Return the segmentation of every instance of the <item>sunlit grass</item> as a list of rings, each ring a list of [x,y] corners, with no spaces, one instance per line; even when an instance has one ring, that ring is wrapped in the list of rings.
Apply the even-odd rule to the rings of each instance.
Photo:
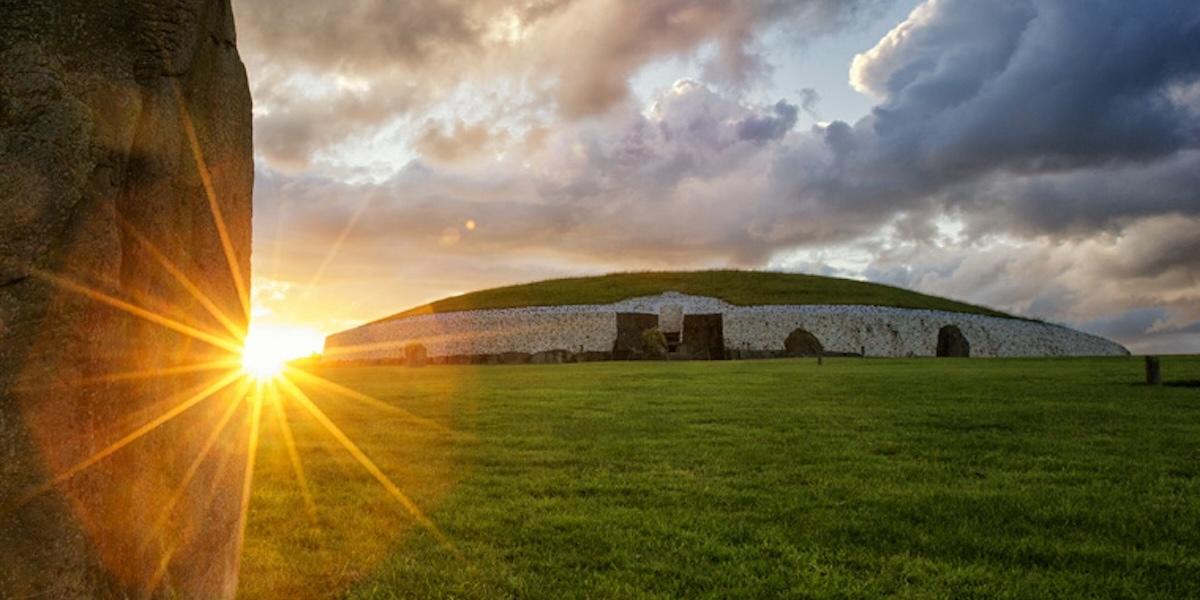
[[[239,594],[248,598],[334,598],[374,572],[389,550],[410,535],[429,535],[397,499],[328,433],[324,425],[297,403],[287,400],[281,403],[291,435],[286,434],[280,420],[264,418],[255,484],[251,499]],[[456,379],[411,380],[403,377],[377,385],[367,382],[361,389],[402,410],[382,410],[374,404],[349,399],[334,388],[313,386],[313,380],[288,374],[308,396],[417,507],[436,506],[456,481],[451,451],[465,439],[448,431],[459,419],[461,381]],[[289,436],[304,469],[311,504],[295,472]],[[439,429],[415,424],[407,411],[410,406],[430,422],[445,424]],[[454,552],[434,541],[441,551],[452,557]],[[357,386],[358,381],[342,381]]]
[[[1200,587],[1200,389],[1185,386],[1143,387],[1138,359],[998,360],[826,360],[823,367],[809,361],[694,363],[607,363],[519,367],[327,368],[316,373],[464,433],[450,437],[407,425],[404,416],[337,399],[328,389],[306,391],[419,504],[462,553],[457,558],[417,525],[310,421],[289,407],[295,438],[308,470],[320,519],[308,522],[282,439],[265,420],[244,560],[242,593],[247,597],[337,596],[349,588],[353,597],[874,597],[886,595],[959,597],[1128,596],[1197,597]],[[1167,380],[1200,379],[1200,359],[1166,359]]]

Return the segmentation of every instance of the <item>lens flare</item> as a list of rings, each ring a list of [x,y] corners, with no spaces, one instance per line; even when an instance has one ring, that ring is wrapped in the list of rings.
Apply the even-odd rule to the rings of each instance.
[[[323,338],[319,332],[301,328],[253,326],[243,343],[242,354],[242,370],[248,376],[260,381],[270,380],[279,377],[289,361],[319,352]]]

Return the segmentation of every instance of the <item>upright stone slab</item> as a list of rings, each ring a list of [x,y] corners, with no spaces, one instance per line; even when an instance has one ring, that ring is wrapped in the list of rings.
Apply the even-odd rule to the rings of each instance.
[[[683,330],[682,341],[689,358],[704,360],[723,360],[725,356],[725,345],[723,331],[723,314],[689,314],[683,317]]]
[[[646,330],[657,328],[659,321],[658,315],[643,313],[616,313],[616,336],[612,353],[615,360],[627,360],[640,358],[643,353],[643,334]]]
[[[78,598],[143,596],[150,592],[187,598],[224,598],[235,592],[240,503],[248,433],[245,403],[234,403],[237,383],[194,405],[184,403],[228,371],[180,371],[177,367],[236,358],[230,351],[163,327],[163,318],[226,339],[245,327],[245,287],[249,280],[252,163],[250,99],[228,0],[0,0],[0,597]],[[189,408],[134,441],[121,443],[122,438],[181,405]],[[139,307],[158,316],[159,325],[112,306]],[[214,425],[229,409],[228,425],[219,431]],[[194,477],[184,486],[183,475],[195,461]]]

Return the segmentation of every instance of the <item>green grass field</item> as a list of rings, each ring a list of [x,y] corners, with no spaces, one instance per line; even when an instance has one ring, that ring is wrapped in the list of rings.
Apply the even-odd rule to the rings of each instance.
[[[308,517],[276,420],[266,412],[242,574],[245,597],[459,598],[670,597],[1200,597],[1200,357],[1167,357],[1162,388],[1141,385],[1141,359],[844,359],[738,362],[630,363],[495,367],[343,367],[318,370],[324,376],[449,427],[451,435],[414,424],[399,414],[303,387],[433,521],[453,546],[442,545],[293,405],[286,408],[316,505],[316,519]]]
[[[817,304],[849,304],[939,310],[1001,316],[1011,316],[987,308],[885,285],[823,276],[757,271],[714,270],[690,272],[643,272],[617,273],[602,276],[560,279],[483,290],[444,299],[408,310],[383,320],[436,312],[539,306],[583,304],[607,304],[629,298],[658,294],[669,291],[720,298],[734,305]]]

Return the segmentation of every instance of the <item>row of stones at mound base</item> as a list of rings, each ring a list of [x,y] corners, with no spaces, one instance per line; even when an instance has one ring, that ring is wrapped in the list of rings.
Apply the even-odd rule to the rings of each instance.
[[[1126,349],[1112,341],[1053,324],[963,313],[855,305],[786,305],[736,306],[715,298],[668,292],[659,295],[633,298],[606,305],[572,305],[435,313],[375,322],[329,336],[326,341],[325,361],[339,362],[486,364],[553,363],[655,357],[645,346],[645,330],[658,328],[669,346],[665,357],[703,359],[830,355],[858,355],[888,357],[947,356],[1005,357],[1024,356],[1088,356],[1129,355]]]

